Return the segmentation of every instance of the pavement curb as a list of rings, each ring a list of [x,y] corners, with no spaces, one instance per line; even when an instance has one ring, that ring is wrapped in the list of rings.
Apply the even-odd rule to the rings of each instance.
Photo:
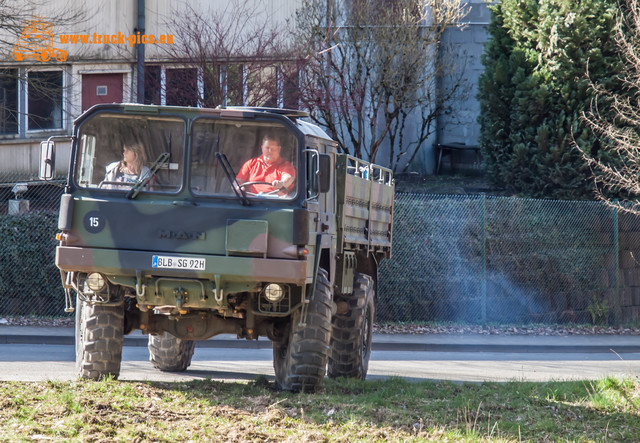
[[[565,345],[550,345],[546,344],[536,345],[483,344],[437,344],[427,343],[423,344],[411,343],[377,343],[373,342],[373,350],[395,351],[434,352],[457,352],[464,353],[475,352],[498,353],[566,353],[570,354],[577,353],[608,353],[612,352],[623,353],[640,353],[640,345],[636,346],[630,345],[573,345],[569,346]]]
[[[372,348],[377,351],[432,352],[441,352],[464,353],[475,352],[498,353],[594,353],[640,353],[640,337],[637,345],[632,345],[627,342],[616,344],[614,339],[611,343],[601,344],[555,344],[543,343],[535,344],[499,343],[500,338],[492,338],[496,343],[490,343],[492,339],[488,339],[481,343],[460,343],[461,337],[455,337],[455,343],[447,342],[445,338],[437,336],[411,336],[405,341],[400,341],[403,337],[393,337],[392,341],[388,337],[374,336]],[[40,334],[36,333],[24,334],[15,333],[9,334],[0,334],[0,344],[63,345],[74,345],[75,340],[74,336],[68,333],[56,334]],[[252,349],[272,349],[271,341],[264,339],[251,341],[226,337],[228,338],[213,338],[196,342],[196,347],[203,348]],[[148,340],[146,336],[139,335],[124,337],[124,346],[147,347]]]

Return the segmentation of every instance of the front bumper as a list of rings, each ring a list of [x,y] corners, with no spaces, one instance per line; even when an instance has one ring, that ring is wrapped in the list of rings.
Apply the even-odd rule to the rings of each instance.
[[[274,259],[264,258],[175,253],[78,247],[64,246],[57,246],[56,251],[56,265],[65,272],[100,272],[107,275],[116,275],[126,277],[147,276],[213,280],[222,278],[226,281],[278,282],[299,285],[310,282],[311,277],[307,278],[307,260]],[[206,261],[205,270],[196,270],[153,268],[153,255],[172,256],[178,258],[204,258]]]

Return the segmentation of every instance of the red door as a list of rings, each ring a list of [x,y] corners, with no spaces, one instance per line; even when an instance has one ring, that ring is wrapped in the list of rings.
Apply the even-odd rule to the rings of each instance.
[[[123,73],[115,73],[111,74],[82,74],[82,112],[94,105],[101,103],[121,103],[123,98]]]

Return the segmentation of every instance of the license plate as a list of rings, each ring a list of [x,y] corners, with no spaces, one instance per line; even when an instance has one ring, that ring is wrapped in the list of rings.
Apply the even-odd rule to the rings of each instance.
[[[206,266],[206,259],[202,258],[186,257],[157,256],[156,256],[153,256],[152,261],[152,267],[155,268],[189,270],[205,270]]]

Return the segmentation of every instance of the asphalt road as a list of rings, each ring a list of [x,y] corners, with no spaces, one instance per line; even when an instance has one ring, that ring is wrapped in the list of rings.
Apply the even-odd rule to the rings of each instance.
[[[507,381],[540,381],[555,380],[596,379],[609,375],[640,376],[640,354],[635,347],[628,347],[630,351],[614,352],[603,347],[595,348],[584,348],[584,352],[574,346],[558,346],[537,347],[542,352],[534,352],[530,349],[515,353],[511,347],[488,347],[472,350],[462,346],[452,348],[454,352],[414,350],[399,345],[396,350],[373,350],[368,375],[369,380],[397,376],[413,380],[449,380],[458,382]],[[191,367],[184,373],[163,373],[154,369],[149,361],[146,346],[124,346],[120,380],[179,381],[208,378],[218,380],[249,381],[261,374],[273,379],[272,352],[269,348],[239,348],[197,347]],[[74,347],[69,344],[23,344],[0,344],[0,380],[28,381],[57,380],[71,380],[76,378],[74,364]]]

